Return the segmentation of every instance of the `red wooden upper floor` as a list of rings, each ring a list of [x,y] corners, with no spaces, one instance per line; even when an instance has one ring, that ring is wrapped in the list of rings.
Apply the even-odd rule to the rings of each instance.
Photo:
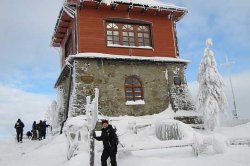
[[[184,8],[177,7],[173,5],[152,6],[152,4],[144,5],[140,4],[126,3],[130,0],[119,0],[119,2],[113,1],[109,4],[104,2],[91,0],[92,1],[68,0],[69,3],[66,3],[60,13],[59,16],[52,39],[52,46],[62,48],[62,53],[61,64],[63,65],[66,58],[72,54],[93,52],[118,55],[122,55],[168,57],[178,57],[178,48],[175,27],[175,23],[181,19],[188,11]]]

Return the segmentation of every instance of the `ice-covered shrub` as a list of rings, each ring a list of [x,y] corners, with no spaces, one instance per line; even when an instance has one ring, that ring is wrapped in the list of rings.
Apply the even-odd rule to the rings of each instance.
[[[197,157],[200,153],[203,153],[208,147],[212,147],[213,151],[216,153],[224,153],[226,150],[227,146],[229,143],[228,139],[225,137],[221,135],[217,134],[210,135],[206,136],[201,134],[195,133],[194,132],[194,136],[193,148],[194,153]]]
[[[157,120],[155,124],[155,133],[157,138],[161,140],[181,140],[188,137],[189,135],[193,133],[193,129],[189,126],[179,121],[175,120],[171,120],[167,119],[169,120]]]
[[[79,151],[83,150],[84,149],[89,149],[87,148],[86,148],[88,143],[87,144],[88,137],[87,124],[86,120],[84,120],[83,116],[79,116],[77,117],[73,117],[67,120],[66,124],[64,128],[64,132],[66,136],[67,140],[68,151],[67,152],[67,159],[71,159],[73,156],[77,155]]]
[[[213,135],[212,140],[213,140],[212,142],[212,146],[215,153],[224,153],[226,150],[228,143],[228,139],[225,137],[221,135],[215,134],[217,135]]]

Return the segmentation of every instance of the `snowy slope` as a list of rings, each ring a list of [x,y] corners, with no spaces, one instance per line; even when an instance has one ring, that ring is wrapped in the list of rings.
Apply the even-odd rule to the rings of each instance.
[[[223,165],[230,166],[248,166],[250,162],[250,145],[244,145],[242,146],[228,146],[225,152],[219,154],[214,152],[211,147],[208,148],[197,157],[192,154],[192,147],[167,148],[148,150],[141,150],[129,152],[120,151],[117,156],[119,166],[125,166],[129,165],[134,166],[159,166],[170,165],[181,166],[185,165],[200,166],[219,166]],[[77,166],[88,165],[88,155],[87,151],[82,151],[76,156],[68,160],[66,159],[67,153],[67,145],[65,136],[63,135],[50,136],[46,140],[38,141],[33,141],[25,139],[23,143],[17,143],[14,138],[7,141],[0,141],[0,165],[3,166]],[[233,127],[223,127],[216,129],[215,133],[224,135],[225,137],[232,138],[250,138],[250,123],[245,124]],[[127,142],[133,141],[134,144],[139,144],[140,140],[147,138],[145,133],[139,132],[137,139],[132,139],[126,138]],[[96,165],[100,165],[101,146],[101,142],[96,142],[97,148]],[[156,140],[152,142],[148,142],[148,144],[155,145],[157,141]],[[214,133],[207,133],[202,130],[203,134],[210,135]]]

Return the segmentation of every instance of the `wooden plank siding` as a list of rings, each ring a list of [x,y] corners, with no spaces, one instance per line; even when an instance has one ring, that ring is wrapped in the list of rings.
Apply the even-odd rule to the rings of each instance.
[[[66,32],[64,33],[66,33],[61,45],[61,55],[62,53],[61,60],[61,69],[64,66],[65,62],[65,46],[69,36],[71,35],[72,39],[72,46],[75,53],[76,47],[75,39],[74,26],[74,20],[72,20],[69,25]]]
[[[141,56],[147,56],[170,57],[176,57],[175,43],[172,26],[172,22],[168,18],[166,15],[155,15],[147,12],[143,13],[137,10],[128,12],[127,10],[122,10],[118,8],[112,11],[110,7],[101,7],[97,9],[92,7],[85,7],[78,11],[77,22],[78,20],[78,47],[80,53],[93,52],[112,54],[126,55]],[[131,48],[126,48],[118,47],[120,48],[109,47],[108,48],[106,44],[105,19],[114,17],[119,18],[133,19],[146,21],[152,23],[151,32],[153,49]]]

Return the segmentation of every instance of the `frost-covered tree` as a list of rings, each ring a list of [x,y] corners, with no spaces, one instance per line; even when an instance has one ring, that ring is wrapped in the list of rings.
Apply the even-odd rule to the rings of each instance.
[[[59,127],[58,118],[58,110],[57,103],[56,101],[52,101],[51,106],[49,106],[47,110],[45,116],[45,120],[46,118],[47,123],[51,125],[54,130],[55,128]]]
[[[207,39],[206,43],[206,47],[204,51],[204,54],[199,67],[198,78],[199,87],[197,99],[197,110],[203,113],[203,117],[205,129],[211,130],[212,131],[215,127],[219,125],[219,112],[225,112],[226,103],[226,99],[225,95],[223,91],[223,87],[224,85],[223,80],[217,69],[214,54],[210,49],[213,43],[212,44],[212,39]]]

